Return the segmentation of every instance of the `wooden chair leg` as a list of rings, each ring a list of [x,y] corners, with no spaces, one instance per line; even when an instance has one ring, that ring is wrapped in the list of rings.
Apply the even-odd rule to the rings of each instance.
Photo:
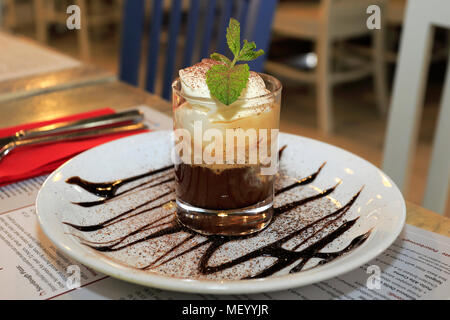
[[[16,20],[16,10],[14,0],[6,0],[6,8],[7,8],[5,17],[5,21],[4,26],[5,24],[6,29],[12,30],[16,25],[17,21]]]
[[[318,117],[318,122],[319,128],[322,134],[327,135],[333,132],[334,129],[332,103],[332,89],[330,63],[330,44],[327,38],[319,39],[316,44],[317,50],[316,50],[318,57],[318,62],[316,74],[316,78]]]
[[[81,13],[81,29],[77,31],[77,36],[79,45],[80,55],[82,60],[89,60],[90,56],[89,35],[89,25],[87,17],[87,13],[86,11],[87,9],[86,0],[76,0],[75,3],[80,7]]]
[[[0,0],[0,30],[4,28],[4,4],[2,0]]]
[[[46,0],[34,0],[35,17],[36,25],[36,37],[39,42],[46,43],[47,41],[47,19],[45,3]]]
[[[388,101],[388,94],[386,72],[385,56],[384,35],[383,31],[384,27],[380,30],[376,30],[373,39],[374,43],[372,53],[373,51],[374,69],[374,77],[375,91],[377,99],[377,104],[378,110],[382,115],[386,114],[389,102]]]

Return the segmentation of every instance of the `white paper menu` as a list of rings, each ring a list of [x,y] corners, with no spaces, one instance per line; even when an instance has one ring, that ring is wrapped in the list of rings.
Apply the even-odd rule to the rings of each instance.
[[[282,291],[248,295],[218,295],[188,294],[145,287],[125,282],[106,276],[80,264],[62,253],[46,238],[39,226],[35,212],[34,201],[38,190],[45,177],[38,177],[0,188],[0,300],[9,299],[175,299],[210,300],[230,299],[235,300],[276,299],[372,299],[450,299],[450,238],[408,225],[392,246],[373,260],[346,274],[308,286]],[[154,129],[171,129],[170,118],[156,111],[152,110],[145,114],[151,117]],[[76,270],[80,276],[80,284],[75,286],[72,276]]]

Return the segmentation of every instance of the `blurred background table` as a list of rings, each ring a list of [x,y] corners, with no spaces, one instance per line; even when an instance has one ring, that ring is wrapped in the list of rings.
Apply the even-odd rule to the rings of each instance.
[[[88,84],[112,81],[117,77],[111,72],[98,67],[75,59],[43,46],[36,42],[20,36],[15,36],[0,32],[0,42],[2,49],[0,52],[0,101],[7,101],[16,98],[29,96],[45,92],[53,91]]]

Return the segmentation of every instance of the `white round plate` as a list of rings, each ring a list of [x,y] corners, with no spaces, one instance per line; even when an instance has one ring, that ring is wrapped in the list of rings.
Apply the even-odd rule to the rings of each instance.
[[[322,164],[326,163],[313,182],[292,189],[276,197],[274,206],[313,196],[334,186],[335,190],[325,197],[309,202],[275,218],[269,227],[253,237],[230,242],[218,248],[218,253],[213,254],[208,266],[220,265],[275,241],[339,209],[356,197],[344,216],[318,233],[316,229],[307,228],[301,234],[303,238],[294,238],[282,244],[285,250],[293,249],[296,245],[301,244],[295,251],[301,251],[308,245],[313,244],[344,223],[359,218],[348,230],[316,252],[322,253],[340,251],[360,235],[369,234],[363,243],[335,259],[324,264],[317,264],[321,259],[317,254],[311,258],[300,272],[288,273],[301,259],[297,260],[272,275],[256,279],[240,279],[262,272],[278,261],[275,257],[261,256],[209,275],[199,272],[198,263],[208,244],[176,257],[181,251],[185,251],[204,240],[204,236],[196,235],[179,244],[187,235],[181,232],[143,241],[149,234],[167,226],[163,216],[159,228],[153,217],[164,212],[173,219],[174,215],[173,205],[165,205],[153,210],[138,210],[158,193],[173,188],[173,181],[158,189],[149,188],[138,181],[123,186],[118,193],[137,187],[131,191],[100,205],[89,207],[82,207],[75,202],[95,201],[101,199],[77,185],[66,183],[67,179],[76,176],[92,182],[107,182],[148,172],[171,164],[171,136],[169,131],[156,131],[132,136],[111,142],[87,151],[70,160],[50,175],[39,192],[36,205],[38,218],[43,231],[58,248],[81,263],[107,275],[142,285],[177,291],[220,294],[265,292],[302,286],[332,278],[352,270],[373,259],[391,245],[404,227],[406,212],[404,199],[392,180],[370,163],[348,152],[330,145],[302,137],[280,133],[280,146],[287,145],[281,156],[280,169],[283,177],[303,178],[315,173]],[[63,222],[84,226],[98,224],[110,219],[116,222],[103,229],[89,232],[77,230]],[[108,242],[111,248],[120,248],[124,244],[124,249],[108,252],[98,251],[87,245],[88,241],[94,247],[103,245],[94,242]],[[161,251],[166,254],[162,264],[152,269],[141,269],[162,255]],[[279,188],[285,186],[287,180],[281,180]],[[148,233],[132,232],[140,228]],[[167,253],[178,244],[177,253],[175,249]]]

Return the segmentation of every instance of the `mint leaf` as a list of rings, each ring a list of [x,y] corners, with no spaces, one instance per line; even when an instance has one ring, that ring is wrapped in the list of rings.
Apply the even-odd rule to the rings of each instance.
[[[232,18],[230,18],[229,27],[228,25],[226,37],[228,46],[232,53],[236,56],[239,54],[240,48],[240,23],[236,20]]]
[[[246,63],[232,66],[231,68],[225,65],[214,65],[206,72],[206,81],[211,94],[221,102],[226,105],[229,105],[238,99],[242,91],[246,87],[249,76],[249,67]]]
[[[254,60],[260,56],[264,54],[264,51],[261,49],[257,51],[252,51],[257,48],[255,42],[249,42],[246,40],[244,40],[244,44],[241,51],[240,52],[238,58],[239,61],[249,61]]]
[[[226,37],[229,48],[234,55],[233,62],[222,54],[216,53],[211,54],[211,59],[221,62],[226,64],[213,65],[206,73],[206,80],[210,94],[224,104],[229,105],[236,101],[239,97],[243,89],[247,86],[249,75],[249,66],[246,64],[235,65],[239,61],[250,61],[255,59],[264,54],[263,50],[255,51],[256,47],[255,42],[249,42],[245,39],[241,50],[240,37],[240,23],[231,17],[227,31]]]
[[[217,53],[212,53],[214,54],[211,54],[210,58],[216,61],[223,62],[228,65],[230,65],[232,64],[231,60],[230,60],[225,56],[221,54]]]

